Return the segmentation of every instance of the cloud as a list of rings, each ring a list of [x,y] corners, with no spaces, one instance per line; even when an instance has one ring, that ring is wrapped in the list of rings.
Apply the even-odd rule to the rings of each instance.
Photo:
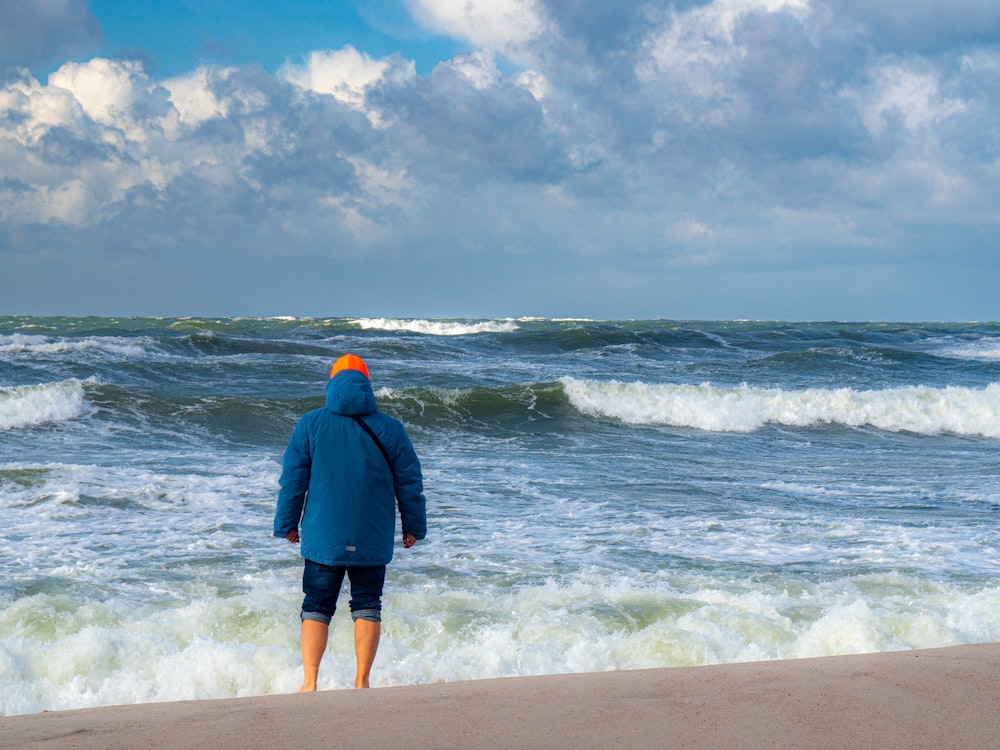
[[[376,60],[349,45],[340,50],[312,51],[303,65],[285,64],[279,72],[279,76],[300,88],[320,94],[329,94],[339,101],[360,111],[366,112],[373,122],[379,122],[380,116],[377,111],[366,106],[368,90],[382,82],[390,82],[396,85],[405,84],[415,78],[415,65],[398,57]]]
[[[312,52],[272,74],[258,67],[201,67],[170,79],[152,80],[138,61],[94,59],[60,66],[44,85],[23,72],[0,87],[0,255],[27,274],[33,248],[45,247],[47,264],[86,279],[88,258],[105,266],[190,276],[206,269],[231,276],[234,295],[266,278],[269,300],[303,286],[321,298],[324,276],[356,279],[359,305],[387,287],[364,279],[366,261],[401,290],[400,306],[446,315],[508,300],[526,300],[514,313],[537,312],[601,314],[584,306],[600,298],[655,311],[665,297],[696,306],[713,297],[722,305],[770,305],[794,281],[833,285],[812,295],[834,304],[873,269],[897,268],[910,291],[934,280],[934,264],[951,263],[982,279],[982,239],[996,231],[1000,116],[1000,42],[948,18],[949,10],[926,3],[910,8],[911,35],[888,31],[889,5],[864,7],[825,0],[737,0],[659,5],[628,1],[617,12],[596,1],[479,3],[413,0],[409,7],[427,28],[460,38],[471,48],[422,75],[402,56],[375,57],[352,46]],[[969,1],[965,7],[985,24],[995,23],[989,5]],[[0,297],[30,293],[2,280]]]
[[[863,123],[873,136],[882,136],[893,121],[911,133],[934,125],[964,110],[966,105],[961,99],[947,97],[942,91],[938,75],[928,64],[915,65],[888,60],[870,71],[870,84],[862,90],[846,89],[844,95],[856,101]]]
[[[407,4],[415,18],[426,27],[439,33],[466,41],[476,47],[489,51],[500,52],[515,57],[546,31],[547,23],[542,5],[534,0],[407,0]]]
[[[210,70],[203,66],[189,74],[165,80],[162,85],[169,93],[170,102],[176,114],[176,123],[171,123],[171,130],[180,125],[194,128],[207,121],[225,118],[228,113],[223,101],[213,92],[212,80],[229,75],[234,71],[230,69],[220,69]]]
[[[956,0],[945,6],[933,0],[914,0],[902,3],[891,0],[875,0],[862,4],[844,0],[828,0],[823,5],[840,28],[866,38],[881,52],[930,55],[964,46],[995,45],[1000,31],[1000,6],[990,0]]]
[[[66,55],[96,47],[102,36],[100,26],[89,11],[86,0],[0,0],[0,72],[5,67],[25,67],[57,60]]]

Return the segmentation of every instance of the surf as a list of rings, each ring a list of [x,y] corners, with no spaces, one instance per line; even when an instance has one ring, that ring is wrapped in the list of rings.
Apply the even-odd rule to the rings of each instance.
[[[87,337],[78,339],[20,334],[0,336],[0,354],[15,355],[61,355],[76,352],[91,352],[122,357],[129,357],[143,354],[145,350],[145,342],[122,338],[106,337]]]
[[[363,330],[370,330],[392,332],[406,332],[437,336],[461,336],[485,333],[509,333],[519,330],[518,324],[511,320],[458,321],[415,319],[359,318],[351,321]]]
[[[849,387],[788,390],[779,388],[718,387],[706,382],[698,385],[586,380],[565,376],[560,380],[573,407],[590,416],[615,419],[628,424],[685,427],[708,431],[749,433],[770,425],[797,427],[836,425],[851,427],[872,427],[891,432],[909,432],[924,435],[948,434],[1000,438],[1000,383],[993,383],[984,388],[908,386],[874,390],[856,390]]]
[[[58,382],[14,387],[0,387],[0,430],[10,430],[50,423],[64,422],[75,419],[83,415],[87,408],[83,382],[75,378]]]
[[[381,409],[404,421],[424,468],[432,529],[426,541],[393,561],[376,684],[392,685],[556,672],[674,666],[965,643],[999,639],[996,521],[1000,500],[994,439],[1000,371],[992,355],[1000,335],[997,324],[875,324],[377,317],[363,318],[0,318],[0,511],[6,542],[0,551],[0,713],[11,714],[95,705],[290,692],[298,686],[301,563],[296,549],[270,534],[283,450],[300,414],[321,407],[331,361],[347,350],[367,357]],[[337,614],[321,688],[346,687],[353,676],[352,622]]]

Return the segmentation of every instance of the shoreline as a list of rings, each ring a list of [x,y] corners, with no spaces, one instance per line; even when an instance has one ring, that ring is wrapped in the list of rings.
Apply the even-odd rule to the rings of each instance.
[[[518,677],[354,690],[90,708],[0,717],[0,744],[7,750],[141,748],[212,748],[216,750],[262,750],[294,745],[455,748],[722,748],[927,748],[1000,748],[1000,642],[919,650],[691,667]]]

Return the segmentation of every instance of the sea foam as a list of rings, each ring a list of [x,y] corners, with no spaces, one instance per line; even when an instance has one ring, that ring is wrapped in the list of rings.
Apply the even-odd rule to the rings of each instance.
[[[51,422],[60,422],[75,419],[84,413],[86,406],[83,383],[79,379],[73,378],[58,382],[9,388],[0,387],[0,430],[16,429]]]
[[[506,320],[495,320],[476,322],[459,322],[435,320],[374,318],[376,319],[361,318],[351,321],[365,330],[399,331],[441,336],[459,336],[486,333],[504,333],[517,331],[519,327],[514,321]]]
[[[755,388],[745,385],[738,387],[717,387],[707,383],[696,385],[602,382],[565,377],[561,380],[571,404],[582,413],[621,420],[625,423],[676,426],[723,432],[751,432],[769,424],[803,427],[825,424],[872,427],[893,432],[905,431],[929,435],[945,433],[1000,438],[1000,384],[995,383],[983,388],[910,386],[877,390],[855,390],[850,388],[789,390]]]
[[[819,582],[775,582],[748,588],[736,581],[668,575],[611,577],[586,570],[568,579],[503,590],[473,584],[463,591],[435,580],[396,581],[387,593],[383,637],[373,681],[376,687],[526,675],[686,666],[883,651],[996,640],[1000,588],[969,589],[946,583],[912,580],[896,574]],[[0,607],[0,716],[116,704],[220,698],[293,692],[301,675],[298,651],[298,568],[237,578],[241,590],[227,596],[211,591],[168,608],[151,607],[112,596],[79,604],[57,594],[35,594]],[[320,689],[348,688],[354,672],[351,618],[339,612],[331,624],[330,643],[320,671]]]
[[[144,354],[143,341],[138,342],[134,339],[128,339],[112,337],[60,338],[19,334],[0,336],[0,353],[11,354],[29,354],[58,355],[76,352],[94,351],[116,356],[129,357]]]
[[[990,337],[985,337],[977,341],[972,342],[952,343],[941,348],[938,353],[957,359],[991,361],[1000,361],[1000,338]]]

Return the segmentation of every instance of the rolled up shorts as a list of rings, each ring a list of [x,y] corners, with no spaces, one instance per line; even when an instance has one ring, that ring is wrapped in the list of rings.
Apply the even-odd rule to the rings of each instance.
[[[302,620],[310,619],[329,624],[334,614],[341,587],[346,573],[350,583],[351,591],[350,607],[352,619],[381,622],[381,600],[387,566],[362,566],[326,565],[305,559],[302,583],[304,598],[301,615]]]

